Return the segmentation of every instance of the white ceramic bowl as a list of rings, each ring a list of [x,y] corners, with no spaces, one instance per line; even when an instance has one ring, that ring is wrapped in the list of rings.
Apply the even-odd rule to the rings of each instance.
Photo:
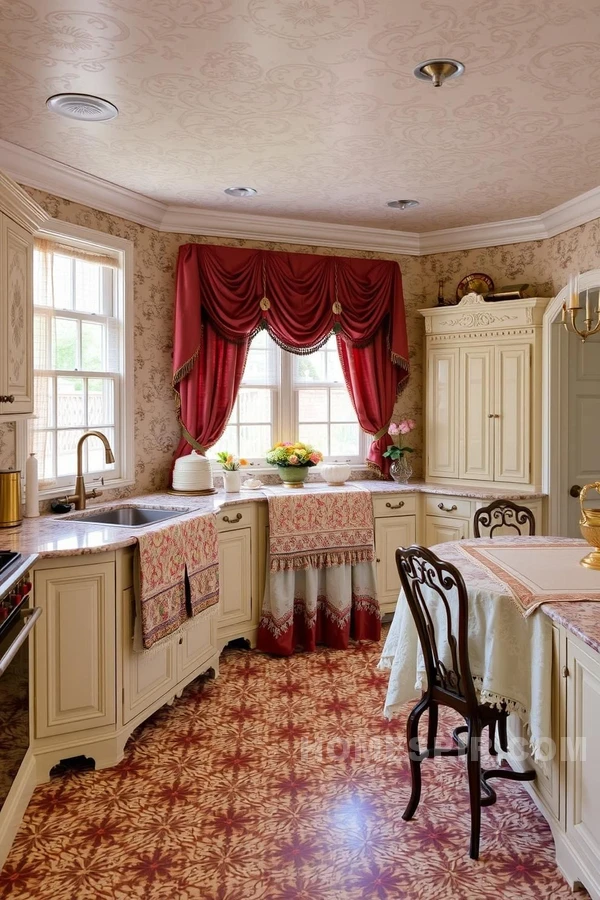
[[[320,466],[320,472],[324,480],[331,485],[340,485],[347,481],[351,473],[351,469],[350,465],[344,464],[326,464]]]

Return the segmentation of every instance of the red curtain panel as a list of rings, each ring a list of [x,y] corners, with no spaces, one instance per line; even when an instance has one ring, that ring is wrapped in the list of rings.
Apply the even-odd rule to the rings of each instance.
[[[390,442],[386,433],[397,395],[408,375],[408,347],[400,268],[395,262],[193,244],[180,247],[177,267],[174,344],[174,388],[177,394],[183,436],[176,453],[176,458],[190,452],[193,447],[205,451],[217,441],[226,427],[241,381],[250,339],[264,326],[279,344],[292,352],[307,352],[322,345],[334,329],[338,336],[338,347],[346,381],[361,427],[375,438],[368,455],[368,464],[388,474],[388,461],[381,456]]]

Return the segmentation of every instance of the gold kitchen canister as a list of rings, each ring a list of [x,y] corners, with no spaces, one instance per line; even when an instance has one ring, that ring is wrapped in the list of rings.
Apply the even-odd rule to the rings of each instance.
[[[600,482],[596,482],[585,485],[580,492],[580,506],[581,510],[580,529],[583,537],[590,545],[596,549],[590,553],[580,561],[581,565],[588,568],[600,569],[600,508],[585,508],[583,504],[588,490],[594,490],[600,495]]]
[[[0,470],[0,528],[14,527],[21,524],[22,520],[21,491],[21,475],[20,470]]]

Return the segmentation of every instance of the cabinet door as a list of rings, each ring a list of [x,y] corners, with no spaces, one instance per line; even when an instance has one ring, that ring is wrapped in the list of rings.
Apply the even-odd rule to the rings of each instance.
[[[251,527],[219,532],[219,576],[220,582],[219,605],[219,630],[224,631],[230,626],[238,626],[244,624],[252,625],[252,608]]]
[[[494,419],[490,417],[493,413],[492,404],[494,347],[490,346],[477,348],[460,348],[460,387],[459,391],[460,409],[460,438],[459,465],[460,477],[471,480],[492,481],[494,477],[492,431]]]
[[[600,663],[597,655],[569,638],[567,642],[567,664],[569,675],[567,681],[567,733],[572,747],[566,747],[567,757],[567,837],[593,879],[596,886],[600,884],[600,790],[600,768],[597,763],[600,756]]]
[[[444,477],[458,477],[459,472],[458,461],[458,373],[459,352],[458,348],[429,349],[427,368],[427,417],[426,424],[427,474],[431,476]]]
[[[134,652],[132,642],[135,616],[134,595],[133,588],[123,591],[123,722],[127,723],[174,687],[177,681],[176,646],[174,639],[165,643],[158,649],[154,648],[151,652]]]
[[[0,394],[13,395],[15,399],[10,403],[0,403],[0,415],[31,414],[33,410],[33,371],[32,320],[33,294],[32,284],[33,268],[33,236],[4,215],[0,217],[1,228],[0,245],[1,249],[0,260],[1,281],[0,286]]]
[[[407,547],[416,542],[416,516],[398,516],[375,519],[375,537],[378,599],[382,612],[394,612],[400,589],[400,582],[395,559],[395,552],[398,547]]]
[[[426,515],[426,546],[430,547],[439,543],[461,540],[469,537],[470,521],[464,519]]]
[[[192,675],[199,675],[205,669],[201,668],[216,654],[216,624],[217,620],[215,616],[210,618],[206,617],[196,617],[184,630],[178,641],[177,648],[178,652],[177,675],[178,682]]]
[[[35,602],[45,610],[34,632],[35,688],[35,731],[38,738],[78,731],[116,723],[115,673],[116,663],[115,633],[116,629],[115,574],[114,562],[90,565],[80,565],[36,571],[34,575]]]
[[[530,476],[530,346],[525,344],[497,346],[495,355],[494,399],[493,404],[495,439],[495,467],[494,476],[496,481],[518,482],[529,483]]]

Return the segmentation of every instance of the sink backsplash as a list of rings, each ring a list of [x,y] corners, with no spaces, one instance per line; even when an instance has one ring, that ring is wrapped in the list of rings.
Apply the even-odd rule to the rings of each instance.
[[[0,469],[10,469],[15,468],[16,462],[15,435],[15,422],[9,422],[0,424]]]

